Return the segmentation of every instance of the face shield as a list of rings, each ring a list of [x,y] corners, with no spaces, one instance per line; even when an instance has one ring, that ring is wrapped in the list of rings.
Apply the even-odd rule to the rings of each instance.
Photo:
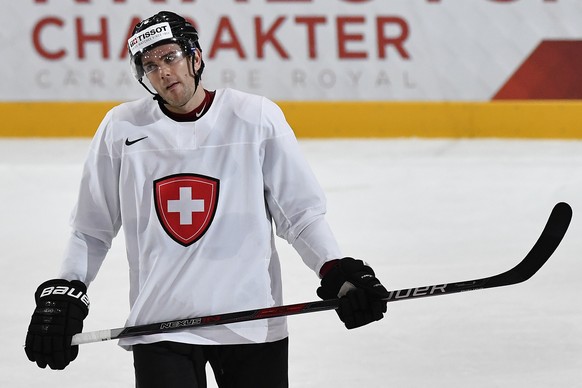
[[[138,32],[128,39],[128,46],[130,53],[130,64],[132,72],[139,82],[145,74],[142,64],[143,63],[142,59],[145,52],[152,48],[161,44],[165,41],[172,42],[174,38],[169,22],[164,22],[153,25]]]
[[[167,45],[158,46],[135,57],[135,60],[131,61],[132,74],[139,80],[143,79],[143,77],[163,70],[167,68],[172,68],[188,57],[190,54],[184,52],[181,46],[177,44],[165,44]]]

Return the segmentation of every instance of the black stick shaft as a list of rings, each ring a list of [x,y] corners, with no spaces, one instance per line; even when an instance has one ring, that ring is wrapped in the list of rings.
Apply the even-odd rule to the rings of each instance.
[[[568,204],[561,202],[555,206],[539,238],[530,251],[521,262],[511,269],[498,275],[474,280],[425,286],[391,291],[389,297],[384,300],[390,302],[426,297],[436,296],[509,285],[523,282],[535,274],[546,262],[561,242],[569,226],[572,215],[572,209]],[[73,338],[72,345],[160,333],[175,330],[233,323],[337,309],[339,305],[339,298],[329,300],[315,301],[221,314],[134,326],[124,328],[112,329],[77,334]]]

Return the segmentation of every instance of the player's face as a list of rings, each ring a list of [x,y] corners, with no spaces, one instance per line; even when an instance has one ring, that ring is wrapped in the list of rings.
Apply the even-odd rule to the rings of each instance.
[[[192,68],[192,61],[195,61],[195,66],[199,67],[199,53],[191,57],[185,55],[178,44],[167,44],[155,48],[145,53],[142,59],[142,66],[150,83],[160,96],[167,102],[169,110],[179,113],[187,113],[196,108],[194,75]]]

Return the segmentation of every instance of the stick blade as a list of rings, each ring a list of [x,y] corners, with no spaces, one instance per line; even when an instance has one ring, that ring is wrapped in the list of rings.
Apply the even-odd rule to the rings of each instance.
[[[545,226],[539,238],[524,259],[512,269],[506,272],[493,277],[487,283],[486,288],[519,283],[523,282],[531,278],[548,260],[560,244],[570,224],[572,217],[572,210],[569,204],[561,202],[555,205]]]

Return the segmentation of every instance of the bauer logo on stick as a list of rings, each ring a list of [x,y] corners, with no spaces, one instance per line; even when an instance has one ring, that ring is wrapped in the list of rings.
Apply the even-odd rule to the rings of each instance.
[[[161,40],[168,39],[173,37],[170,26],[168,22],[164,22],[162,23],[156,24],[149,28],[144,31],[141,31],[131,37],[128,41],[129,50],[133,56],[138,52],[139,52],[145,47],[149,46]]]

